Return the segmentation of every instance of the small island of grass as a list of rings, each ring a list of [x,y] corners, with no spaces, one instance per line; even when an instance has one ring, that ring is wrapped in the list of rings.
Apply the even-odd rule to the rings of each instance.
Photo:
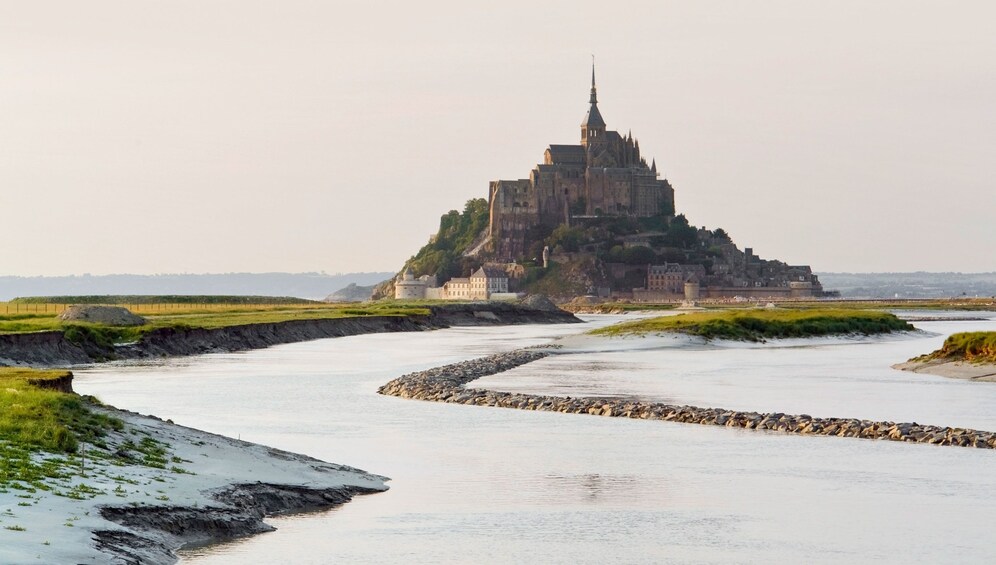
[[[996,332],[963,332],[950,335],[940,349],[893,366],[894,368],[907,371],[932,374],[940,376],[985,382],[996,382]]]
[[[937,359],[942,359],[950,361],[966,361],[972,363],[985,363],[996,364],[996,332],[963,332],[954,334],[947,338],[941,348],[931,353],[914,359],[918,361],[927,361]]]
[[[614,325],[591,331],[592,335],[615,336],[672,333],[680,333],[702,337],[706,339],[722,339],[748,341],[762,341],[767,339],[816,337],[838,335],[869,335],[914,330],[913,326],[892,314],[884,312],[827,309],[817,310],[730,310],[688,313],[680,315],[649,318]]]

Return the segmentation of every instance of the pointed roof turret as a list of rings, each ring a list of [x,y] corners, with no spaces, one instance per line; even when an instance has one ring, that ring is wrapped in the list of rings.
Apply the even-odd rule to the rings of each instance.
[[[597,107],[597,93],[595,79],[595,69],[593,61],[592,68],[592,78],[589,103],[590,107],[581,125],[585,127],[594,128],[604,128],[606,125]]]
[[[593,59],[592,70],[592,77],[590,94],[590,98],[589,102],[592,104],[597,104],[597,96],[595,76],[595,70],[594,61]]]
[[[657,171],[656,164],[656,160],[654,159],[653,158],[651,168],[651,172],[655,173],[656,175]]]

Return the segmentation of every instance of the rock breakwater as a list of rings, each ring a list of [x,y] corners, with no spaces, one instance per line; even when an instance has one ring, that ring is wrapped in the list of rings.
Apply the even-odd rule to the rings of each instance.
[[[586,397],[564,397],[515,393],[468,388],[466,384],[478,378],[499,373],[551,355],[553,350],[523,349],[408,374],[388,382],[377,391],[382,394],[413,399],[461,404],[667,421],[799,434],[861,438],[991,449],[996,448],[996,433],[973,429],[845,418],[826,418],[778,413],[764,413],[636,401],[629,399]]]

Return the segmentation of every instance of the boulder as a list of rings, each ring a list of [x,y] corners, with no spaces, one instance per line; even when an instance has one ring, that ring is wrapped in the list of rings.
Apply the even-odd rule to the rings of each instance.
[[[114,326],[139,326],[148,323],[145,319],[132,313],[127,308],[116,306],[72,305],[57,317],[62,321],[75,321],[95,323]]]
[[[559,311],[561,309],[547,297],[543,295],[530,295],[521,301],[521,305],[537,310],[550,312]]]

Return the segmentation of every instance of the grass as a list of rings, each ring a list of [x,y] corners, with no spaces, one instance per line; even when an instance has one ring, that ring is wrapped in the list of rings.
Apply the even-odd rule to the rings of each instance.
[[[935,359],[961,360],[976,363],[996,363],[996,332],[964,332],[953,334],[947,338],[940,349],[929,354],[913,359],[917,361],[925,361]]]
[[[72,453],[76,451],[80,441],[96,443],[108,428],[120,429],[122,423],[118,420],[91,412],[87,407],[87,400],[79,396],[40,387],[32,383],[65,376],[67,371],[40,371],[17,368],[0,368],[0,439],[19,446],[31,447],[54,452]]]
[[[608,302],[596,304],[570,303],[561,305],[561,308],[571,311],[581,311],[607,314],[616,313],[638,312],[653,311],[664,311],[676,309],[679,304],[669,303],[643,303],[621,302]]]
[[[43,331],[64,331],[68,340],[81,345],[89,343],[105,348],[110,344],[136,341],[144,334],[159,328],[216,328],[237,325],[286,322],[285,321],[377,316],[430,315],[429,302],[388,301],[383,303],[365,304],[331,304],[310,302],[287,304],[162,303],[137,303],[128,305],[130,310],[148,320],[147,325],[132,327],[117,327],[81,322],[64,322],[57,317],[63,308],[57,309],[55,304],[30,303],[11,308],[12,303],[0,304],[0,334],[21,333]],[[23,312],[24,308],[40,309],[40,311]]]
[[[131,496],[122,484],[137,485],[135,481],[122,476],[120,469],[124,466],[139,466],[153,469],[160,474],[152,477],[152,481],[165,482],[169,476],[194,473],[169,463],[191,462],[172,455],[172,446],[149,436],[146,432],[130,431],[134,439],[129,439],[123,422],[92,409],[97,403],[95,399],[45,388],[45,381],[65,377],[66,371],[44,371],[16,368],[0,368],[0,493],[19,500],[17,506],[32,506],[44,496],[49,495],[84,501],[108,493],[107,483],[117,483],[112,494],[126,498]]]
[[[262,305],[317,304],[322,302],[298,298],[288,297],[227,295],[80,295],[72,296],[19,297],[10,301],[11,304],[90,304],[113,305],[145,305],[168,304],[216,304],[220,305],[241,304]]]
[[[774,338],[792,338],[855,334],[865,335],[913,330],[913,326],[891,314],[883,312],[824,309],[820,310],[732,310],[701,312],[636,320],[602,328],[588,332],[594,335],[617,336],[676,332],[699,336],[709,339],[725,339],[751,341],[761,341]]]
[[[838,310],[938,310],[987,311],[996,310],[996,302],[991,298],[971,298],[964,297],[945,299],[941,298],[933,299],[881,299],[857,300],[853,299],[837,300],[795,300],[781,304],[794,309],[801,309],[820,310],[830,308]]]
[[[996,311],[996,302],[991,298],[963,298],[944,299],[879,299],[857,300],[853,299],[835,300],[770,300],[786,308],[805,310],[824,310],[828,309],[841,310],[949,310],[972,311]],[[569,309],[580,308],[591,310],[605,306],[605,312],[662,310],[677,307],[675,303],[618,302],[601,305],[584,305],[574,306],[569,303],[563,306]],[[711,309],[723,309],[744,310],[756,308],[758,302],[765,303],[769,300],[750,301],[739,303],[716,299],[701,299],[698,305]]]
[[[83,468],[76,454],[84,442],[88,445],[86,456],[91,459],[107,449],[103,439],[109,430],[122,430],[123,424],[120,420],[89,410],[94,399],[43,387],[46,381],[66,377],[67,371],[43,371],[28,369],[2,367],[0,371],[0,492],[7,492],[11,489],[29,494],[45,491],[75,498],[92,497],[93,493],[83,486],[62,493],[54,486],[67,482]]]

